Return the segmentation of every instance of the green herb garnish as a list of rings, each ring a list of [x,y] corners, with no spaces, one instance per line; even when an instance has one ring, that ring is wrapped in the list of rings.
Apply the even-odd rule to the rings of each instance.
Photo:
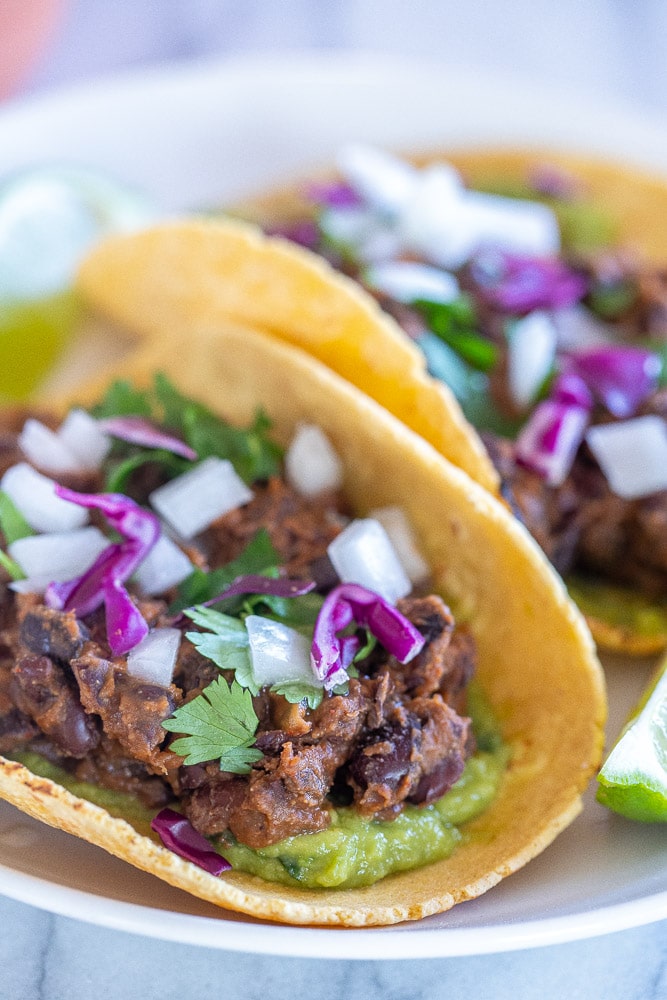
[[[255,535],[240,555],[223,566],[209,572],[197,568],[178,586],[178,597],[169,610],[169,614],[175,614],[185,609],[212,600],[239,576],[250,574],[271,575],[277,568],[280,558],[270,539],[268,532],[262,528]]]
[[[474,305],[468,296],[464,295],[450,303],[436,303],[420,300],[413,304],[427,324],[429,329],[440,338],[462,359],[475,369],[484,372],[491,370],[497,362],[498,350],[496,346],[479,332]]]
[[[0,490],[0,530],[4,536],[6,544],[8,545],[19,539],[30,536],[35,533],[8,495],[4,492]]]
[[[236,681],[256,695],[259,690],[254,678],[249,653],[249,637],[243,621],[210,608],[198,606],[184,612],[196,624],[207,631],[186,633],[186,637],[204,657],[208,658],[220,668],[235,671]]]
[[[99,418],[118,416],[140,416],[168,429],[181,438],[196,452],[199,460],[214,456],[230,460],[241,477],[248,483],[267,478],[279,472],[282,451],[269,437],[271,423],[265,413],[258,411],[251,426],[243,429],[231,426],[205,406],[181,394],[164,374],[157,373],[152,388],[144,390],[136,389],[124,381],[115,382],[92,413]],[[124,442],[114,442],[113,457],[121,463],[111,470],[109,482],[121,490],[131,475],[142,465],[149,462],[158,462],[165,466],[169,476],[174,476],[189,467],[189,463],[166,451],[144,448]]]
[[[230,686],[221,676],[211,683],[202,694],[177,709],[172,717],[161,723],[167,731],[186,734],[172,743],[170,749],[183,757],[186,766],[219,759],[220,770],[244,775],[250,771],[252,764],[262,759],[263,753],[253,745],[259,721],[253,707],[251,693],[234,680]]]

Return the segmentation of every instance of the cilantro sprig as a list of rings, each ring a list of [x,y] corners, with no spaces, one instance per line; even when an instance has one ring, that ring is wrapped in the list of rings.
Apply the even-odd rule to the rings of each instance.
[[[172,743],[170,749],[184,757],[186,766],[219,759],[220,770],[240,774],[250,773],[252,764],[262,759],[263,755],[259,749],[253,746],[259,721],[253,707],[251,693],[234,679],[230,686],[222,676],[210,683],[201,695],[179,707],[172,716],[161,724],[167,731],[184,734]]]
[[[95,417],[104,418],[118,416],[141,416],[169,429],[189,445],[197,454],[199,460],[213,456],[230,460],[241,477],[248,483],[267,478],[279,471],[282,451],[269,436],[271,424],[266,414],[259,409],[252,424],[244,429],[231,426],[205,406],[180,393],[164,374],[158,373],[149,389],[139,389],[122,380],[114,382],[94,411]],[[167,466],[170,475],[178,474],[182,460],[175,461],[174,455],[154,449],[145,449],[122,442],[115,442],[110,473],[116,486],[126,483],[130,476],[139,466],[148,462],[157,462]],[[121,470],[117,470],[116,464],[122,464]]]

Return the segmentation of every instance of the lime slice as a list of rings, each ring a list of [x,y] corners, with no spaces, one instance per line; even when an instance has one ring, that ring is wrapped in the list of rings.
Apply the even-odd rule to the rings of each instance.
[[[647,689],[608,757],[598,777],[597,800],[609,808],[629,818],[645,822],[667,822],[667,660],[665,660]]]
[[[3,361],[0,372],[0,398],[11,400],[25,398],[35,388],[57,359],[76,325],[78,313],[71,289],[72,277],[80,259],[93,243],[108,233],[140,228],[155,219],[155,209],[144,195],[93,170],[55,166],[32,168],[13,175],[0,184],[0,350]]]

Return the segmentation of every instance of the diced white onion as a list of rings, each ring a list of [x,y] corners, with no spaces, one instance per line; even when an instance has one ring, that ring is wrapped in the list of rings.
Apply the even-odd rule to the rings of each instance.
[[[84,468],[75,454],[59,436],[59,435],[41,422],[33,418],[28,418],[25,423],[18,437],[18,443],[23,453],[30,463],[47,473],[55,475],[83,472]]]
[[[491,245],[508,250],[541,256],[557,253],[560,243],[559,229],[555,215],[548,207],[538,203],[458,189],[444,173],[429,175],[425,170],[412,198],[406,205],[399,220],[399,230],[406,245],[442,267],[455,269],[463,265],[480,246]]]
[[[259,686],[288,682],[306,683],[315,686],[321,686],[311,666],[311,643],[305,636],[282,623],[256,615],[249,615],[245,620],[249,641],[254,679]]]
[[[182,538],[189,539],[201,532],[217,519],[229,511],[248,502],[253,496],[252,492],[236,473],[231,462],[214,457],[209,457],[185,473],[153,491],[149,498],[152,506],[173,528]]]
[[[22,590],[29,586],[31,592],[42,593],[50,582],[55,581],[63,582],[74,578],[85,572],[109,544],[108,540],[97,527],[89,526],[72,531],[29,536],[16,540],[8,546],[9,555],[16,561],[28,578],[28,583],[21,587],[13,586],[14,590]]]
[[[413,528],[402,508],[395,506],[383,507],[370,511],[370,517],[378,521],[386,531],[400,561],[408,576],[413,584],[423,581],[429,576],[430,570],[428,564],[419,550]]]
[[[0,481],[0,488],[7,494],[31,527],[38,531],[49,532],[69,531],[83,526],[88,520],[88,510],[55,495],[55,481],[38,472],[26,463],[20,463],[9,468]]]
[[[141,564],[135,574],[134,578],[142,593],[147,596],[153,596],[164,593],[184,580],[193,570],[193,565],[181,548],[167,536],[162,534]]]
[[[556,255],[560,248],[560,230],[555,214],[549,207],[537,202],[466,190],[465,203],[471,228],[475,235],[477,245],[490,244],[518,252],[540,256]]]
[[[460,293],[459,283],[453,275],[431,265],[410,261],[388,261],[374,265],[367,269],[364,275],[365,282],[374,290],[389,296],[398,302],[411,303],[421,299],[429,302],[446,304],[456,299]]]
[[[291,485],[303,496],[312,497],[326,491],[340,488],[343,480],[343,468],[341,460],[329,439],[317,425],[303,424],[298,427],[285,455],[285,468],[286,476]]]
[[[127,673],[145,683],[166,687],[171,683],[181,641],[181,633],[179,629],[166,627],[153,629],[127,654]]]
[[[551,369],[555,357],[557,341],[557,331],[550,314],[542,310],[535,310],[515,323],[511,332],[508,348],[508,385],[512,398],[519,407],[526,408],[535,398]]]
[[[352,143],[343,147],[337,155],[336,164],[339,171],[347,182],[362,199],[380,211],[392,213],[400,209],[410,195],[419,173],[411,165],[387,152],[373,147],[358,143]]]
[[[466,227],[459,222],[463,191],[458,173],[447,164],[437,164],[422,171],[397,220],[397,229],[404,246],[415,250],[442,267],[448,268],[457,266],[465,260],[469,241]]]
[[[320,214],[319,225],[322,231],[333,243],[350,251],[355,258],[363,262],[370,262],[391,258],[400,250],[400,243],[397,235],[393,229],[370,210],[356,206],[327,208]]]
[[[386,531],[378,521],[372,518],[363,518],[352,521],[329,545],[327,551],[331,562],[340,580],[345,583],[357,583],[377,593],[393,604],[412,590],[410,580],[392,544]]]
[[[57,433],[59,438],[75,456],[84,470],[94,470],[99,468],[110,450],[112,443],[111,438],[100,429],[99,422],[83,410],[79,409],[72,409],[59,428]]]
[[[667,425],[663,419],[653,414],[619,422],[594,426],[587,431],[586,440],[606,477],[612,491],[624,499],[633,499],[650,495],[656,492],[667,489]]]
[[[583,350],[604,345],[614,341],[616,335],[610,326],[599,319],[589,309],[577,303],[573,305],[553,310],[551,315],[557,331],[559,349],[563,351],[576,350]]]

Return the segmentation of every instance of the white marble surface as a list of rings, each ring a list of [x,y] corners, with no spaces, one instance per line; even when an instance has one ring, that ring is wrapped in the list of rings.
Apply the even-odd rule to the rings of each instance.
[[[88,79],[121,68],[212,54],[316,48],[380,49],[514,74],[608,101],[620,99],[654,115],[667,115],[667,5],[661,0],[504,0],[411,0],[155,0],[73,0],[48,53],[22,90],[41,93],[57,85]],[[667,921],[571,944],[489,956],[411,961],[358,962],[265,957],[172,944],[73,921],[9,899],[0,899],[0,999],[61,1000],[71,997],[159,999],[212,996],[249,1000],[260,997],[333,1000],[352,997],[386,1000],[471,997],[609,1000],[656,1000],[667,997]]]

